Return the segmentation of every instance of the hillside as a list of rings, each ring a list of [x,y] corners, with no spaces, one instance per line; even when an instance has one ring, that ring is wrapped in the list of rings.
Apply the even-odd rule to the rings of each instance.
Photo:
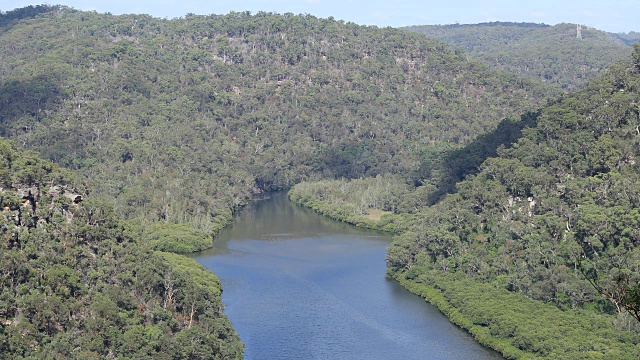
[[[632,31],[628,33],[612,33],[613,36],[617,38],[621,41],[628,45],[632,45],[637,42],[640,41],[640,32]]]
[[[186,223],[213,234],[247,198],[258,192],[284,188],[302,180],[375,175],[384,172],[402,173],[418,167],[421,150],[444,143],[459,146],[494,128],[500,120],[539,106],[560,93],[537,82],[494,70],[432,39],[395,29],[382,29],[305,15],[258,13],[239,13],[205,16],[190,15],[170,21],[143,15],[113,15],[78,11],[61,6],[17,10],[0,16],[0,133],[77,172],[93,186],[95,196],[110,200],[121,217],[142,222]]]
[[[87,189],[74,175],[52,163],[40,159],[33,153],[17,149],[6,140],[0,140],[0,206],[0,227],[3,234],[0,249],[0,358],[7,359],[42,358],[61,359],[118,358],[152,359],[201,358],[218,359],[241,358],[243,345],[222,311],[221,288],[217,278],[194,261],[178,255],[152,251],[145,242],[126,236],[116,214],[104,203],[87,194]]]
[[[481,60],[497,68],[551,84],[555,84],[569,92],[583,87],[593,78],[616,61],[630,55],[631,49],[630,44],[638,40],[634,32],[627,34],[612,34],[585,26],[581,26],[581,38],[577,38],[577,26],[573,24],[560,24],[553,26],[541,24],[525,23],[493,22],[480,24],[411,26],[403,29],[423,34],[428,37],[438,39],[466,52],[470,58]]]
[[[455,322],[470,331],[480,341],[499,350],[508,358],[533,357],[560,359],[598,358],[635,359],[640,355],[640,215],[638,211],[640,195],[639,138],[640,130],[640,45],[635,45],[632,57],[607,70],[584,89],[523,118],[528,124],[517,141],[501,141],[500,130],[479,139],[497,151],[496,157],[490,157],[476,170],[453,166],[473,174],[456,184],[455,192],[432,205],[426,199],[435,188],[428,178],[421,181],[422,185],[411,187],[401,178],[387,176],[349,181],[305,183],[297,185],[289,192],[292,200],[345,221],[399,233],[387,252],[388,273],[408,288],[434,303]],[[391,212],[372,224],[361,219],[369,208]],[[443,159],[457,159],[457,152],[466,153],[467,148],[444,153]],[[435,159],[437,171],[448,171]],[[477,143],[471,143],[469,149],[484,149]]]

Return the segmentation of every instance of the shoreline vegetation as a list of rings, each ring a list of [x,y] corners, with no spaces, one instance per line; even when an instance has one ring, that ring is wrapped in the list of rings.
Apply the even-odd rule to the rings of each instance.
[[[588,274],[602,289],[616,287],[615,278],[640,284],[640,211],[639,131],[640,47],[636,45],[630,61],[599,71],[610,62],[588,65],[602,76],[570,96],[555,86],[497,70],[438,41],[397,29],[372,27],[306,15],[243,12],[224,15],[189,15],[171,20],[131,14],[117,15],[85,12],[62,6],[41,5],[0,13],[0,48],[5,56],[0,77],[0,135],[15,143],[0,139],[0,169],[4,238],[0,245],[0,356],[31,358],[44,354],[62,358],[120,357],[150,358],[156,356],[188,358],[208,351],[225,358],[242,356],[242,343],[225,318],[217,291],[197,281],[214,281],[185,257],[165,252],[188,253],[211,247],[214,236],[253,195],[297,185],[289,193],[293,201],[327,216],[359,226],[400,234],[388,250],[389,273],[424,295],[438,292],[460,313],[469,301],[460,294],[479,289],[495,295],[504,309],[526,297],[542,308],[544,322],[527,326],[505,322],[496,314],[463,313],[460,320],[488,330],[509,356],[520,356],[517,349],[542,357],[593,358],[640,357],[639,325],[619,311],[625,299],[602,297],[582,275]],[[586,32],[584,41],[566,40],[607,61],[609,52],[595,51]],[[581,332],[572,328],[581,315],[603,331]],[[554,325],[555,308],[572,315],[565,325]],[[565,348],[578,353],[564,354],[556,339],[568,339]]]
[[[591,314],[584,310],[563,311],[553,305],[530,299],[522,294],[514,293],[466,278],[461,274],[454,274],[424,269],[416,268],[406,272],[401,272],[389,275],[408,290],[435,306],[456,325],[466,330],[480,343],[499,352],[507,359],[630,359],[638,359],[637,334],[620,331],[613,326],[614,319],[610,316]]]
[[[467,331],[480,343],[499,352],[507,359],[537,359],[542,358],[567,359],[637,359],[640,352],[640,334],[629,331],[622,331],[614,326],[616,316],[572,309],[564,311],[554,305],[531,299],[523,294],[511,292],[492,284],[482,283],[466,277],[462,274],[441,271],[413,265],[410,269],[394,270],[389,266],[387,275],[397,281],[410,292],[420,296],[426,301],[435,306],[456,325]],[[358,198],[365,192],[376,192],[379,188],[372,184],[372,179],[358,179],[350,181],[340,180],[296,184],[288,193],[290,201],[313,210],[325,216],[360,227],[388,232],[400,237],[409,232],[409,223],[418,215],[412,214],[394,214],[387,211],[377,222],[367,218],[368,209],[364,210],[362,205],[346,202],[345,197]],[[380,186],[383,176],[373,180]]]
[[[296,204],[312,209],[318,213],[338,221],[345,222],[360,227],[392,233],[399,233],[408,226],[408,221],[414,216],[410,214],[395,214],[392,210],[398,206],[393,199],[400,194],[408,191],[398,176],[385,175],[374,178],[376,184],[369,184],[368,180],[356,179],[351,181],[337,180],[326,180],[315,182],[306,182],[297,184],[290,189],[288,193],[289,199]],[[375,194],[371,191],[371,187],[376,185],[388,188],[383,192]],[[390,189],[395,186],[395,190]]]
[[[496,136],[478,139],[499,145],[486,147],[479,159],[470,142],[456,154],[447,151],[426,156],[414,176],[380,175],[373,177],[301,183],[293,187],[289,195],[295,202],[337,219],[360,226],[391,230],[397,234],[387,252],[388,274],[441,309],[453,322],[468,330],[481,342],[501,352],[508,358],[601,359],[638,359],[640,355],[640,188],[639,147],[640,45],[636,44],[630,60],[615,64],[585,88],[562,98],[512,124],[518,131],[517,139]],[[376,222],[362,220],[370,207],[393,212]]]
[[[153,250],[180,254],[187,254],[202,251],[211,248],[216,237],[223,228],[231,224],[233,220],[233,215],[229,209],[212,218],[209,233],[188,223],[166,223],[156,222],[149,225],[145,226],[138,221],[125,221],[125,231],[130,237],[140,238],[142,242],[147,243]]]

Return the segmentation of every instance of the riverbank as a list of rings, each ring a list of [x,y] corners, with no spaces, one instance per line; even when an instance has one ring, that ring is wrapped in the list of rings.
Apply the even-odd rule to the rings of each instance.
[[[495,352],[479,344],[467,333],[454,325],[434,307],[405,289],[397,282],[386,278],[385,255],[391,239],[383,233],[365,230],[333,220],[292,203],[284,193],[275,193],[267,200],[254,202],[236,215],[231,226],[223,230],[217,238],[213,249],[191,256],[220,277],[225,290],[223,296],[226,313],[246,344],[246,359],[296,359],[300,357],[326,359],[364,359],[377,360],[424,357],[446,360],[464,359],[495,360],[503,358]]]
[[[301,190],[297,187],[293,187],[288,193],[289,199],[296,204],[310,209],[320,214],[335,220],[347,223],[358,227],[376,230],[396,234],[406,230],[410,219],[413,216],[409,214],[395,214],[390,212],[377,209],[368,209],[359,213],[356,209],[355,205],[347,203],[337,204],[305,192]],[[372,216],[369,212],[376,215]]]
[[[211,223],[206,231],[195,227],[190,224],[157,222],[146,226],[137,221],[124,221],[126,235],[141,239],[141,241],[148,244],[153,250],[181,254],[187,254],[202,251],[212,247],[215,238],[222,229],[231,224],[233,220],[233,216],[230,210],[218,211],[218,214],[211,219]]]
[[[619,331],[613,327],[611,316],[594,314],[584,310],[562,310],[552,305],[530,299],[523,295],[474,281],[461,274],[450,274],[435,270],[414,268],[409,271],[390,275],[404,287],[434,305],[454,323],[472,334],[474,338],[484,345],[494,349],[508,359],[638,359],[640,348],[638,344],[638,334]]]
[[[468,331],[479,342],[499,352],[508,359],[637,359],[640,355],[640,335],[634,332],[617,330],[614,324],[616,317],[609,315],[599,314],[585,310],[562,310],[554,305],[531,299],[522,294],[473,280],[460,273],[452,273],[416,266],[407,270],[388,274],[404,287],[434,305],[455,324]],[[401,234],[408,230],[408,215],[384,215],[380,222],[367,221],[353,212],[353,204],[332,204],[329,200],[301,191],[295,187],[288,193],[292,201],[331,218],[359,226]]]

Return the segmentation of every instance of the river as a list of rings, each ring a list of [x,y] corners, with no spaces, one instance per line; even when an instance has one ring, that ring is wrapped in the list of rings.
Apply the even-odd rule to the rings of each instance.
[[[387,236],[328,219],[291,203],[285,192],[272,194],[268,199],[255,201],[236,216],[232,225],[222,231],[216,239],[214,248],[194,255],[194,259],[217,274],[222,283],[225,311],[246,346],[245,358],[250,360],[279,359],[503,359],[499,354],[478,344],[469,334],[452,324],[435,308],[401,287],[397,282],[385,278],[385,251],[391,239]]]

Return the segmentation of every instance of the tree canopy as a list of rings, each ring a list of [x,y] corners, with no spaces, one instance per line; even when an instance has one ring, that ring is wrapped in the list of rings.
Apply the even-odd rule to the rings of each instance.
[[[236,12],[225,15],[187,16],[171,20],[133,14],[117,16],[75,10],[62,6],[35,6],[0,14],[0,134],[14,142],[0,141],[1,223],[4,239],[0,244],[0,354],[7,357],[236,358],[242,356],[242,344],[222,313],[219,281],[196,263],[172,252],[196,251],[210,246],[213,236],[252,195],[301,183],[291,191],[291,199],[338,219],[398,233],[386,257],[390,276],[434,303],[477,338],[513,358],[526,355],[559,358],[639,357],[637,326],[628,316],[638,316],[640,171],[638,167],[640,47],[631,48],[601,32],[586,28],[578,40],[573,25],[491,24],[482,26],[481,46],[502,43],[508,27],[514,43],[527,44],[527,56],[508,47],[486,51],[489,66],[437,40],[403,30],[365,26],[306,15]],[[548,329],[517,314],[528,308],[547,322]],[[628,58],[603,71],[617,56]],[[582,89],[568,96],[561,89]]]
[[[143,15],[108,15],[57,7],[51,11],[24,16],[14,16],[0,36],[0,133],[82,175],[91,185],[97,198],[115,199],[114,209],[128,219],[143,222],[188,223],[211,234],[249,197],[258,192],[284,188],[306,179],[354,177],[410,171],[419,164],[421,150],[444,143],[465,144],[481,133],[493,130],[500,120],[539,106],[560,93],[537,82],[494,70],[437,41],[395,29],[383,29],[304,15],[241,12],[224,15],[196,16],[165,20]]]
[[[389,273],[419,294],[441,302],[440,307],[473,333],[512,358],[521,357],[510,345],[537,356],[556,358],[637,358],[638,320],[640,281],[640,217],[638,211],[640,195],[640,169],[638,165],[640,128],[640,67],[637,60],[640,45],[635,45],[631,58],[607,70],[587,87],[519,120],[501,124],[495,132],[478,138],[464,148],[445,150],[426,160],[430,171],[419,171],[414,178],[408,177],[402,191],[388,192],[399,185],[373,178],[351,181],[343,180],[325,187],[321,183],[296,185],[291,192],[291,198],[302,204],[311,204],[333,215],[332,208],[357,209],[360,198],[350,199],[341,190],[357,187],[373,194],[394,194],[388,203],[399,204],[383,228],[398,233],[388,251],[387,261]],[[520,297],[534,300],[528,307],[539,307],[538,325],[526,325],[525,320],[516,320],[511,312]],[[445,197],[440,196],[440,173],[454,170],[466,175]],[[581,331],[595,334],[593,324],[601,321],[601,330],[617,328],[619,345],[604,344],[615,337],[603,333],[588,341],[597,349],[581,347],[587,335]],[[583,325],[552,324],[553,308],[562,310],[568,318],[585,318]],[[505,127],[516,128],[521,136],[517,141],[499,135]],[[486,303],[476,303],[478,295],[489,292],[493,294]],[[353,217],[343,215],[336,218],[356,223]],[[543,334],[533,329],[542,326],[549,333]],[[469,161],[448,163],[442,160],[462,159]],[[478,161],[467,157],[485,153]],[[576,333],[567,333],[567,326]]]
[[[640,39],[637,33],[617,34],[609,33],[582,25],[564,23],[553,26],[543,24],[527,23],[492,22],[488,23],[457,25],[438,25],[410,26],[403,29],[424,34],[429,37],[436,38],[464,51],[471,57],[485,62],[497,68],[559,86],[570,91],[582,88],[592,79],[616,61],[625,58],[631,51],[631,45]],[[578,37],[578,25],[580,30]]]
[[[228,359],[242,357],[243,345],[222,311],[220,283],[216,277],[194,261],[178,255],[153,251],[144,239],[128,237],[117,216],[106,203],[88,196],[86,187],[71,173],[48,161],[39,159],[34,153],[20,150],[6,140],[0,140],[0,189],[2,238],[0,249],[0,356],[5,359],[44,358],[82,359],[93,358],[169,359],[184,358]]]

